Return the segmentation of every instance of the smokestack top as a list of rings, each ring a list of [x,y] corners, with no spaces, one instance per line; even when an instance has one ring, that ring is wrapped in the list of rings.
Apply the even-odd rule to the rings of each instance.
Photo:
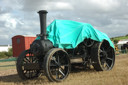
[[[48,13],[47,10],[41,10],[37,13],[42,14],[43,14],[46,13],[44,14]]]
[[[40,25],[41,31],[40,35],[42,40],[46,40],[46,35],[47,37],[46,32],[46,16],[48,12],[45,10],[41,10],[37,13],[39,13],[40,21]]]

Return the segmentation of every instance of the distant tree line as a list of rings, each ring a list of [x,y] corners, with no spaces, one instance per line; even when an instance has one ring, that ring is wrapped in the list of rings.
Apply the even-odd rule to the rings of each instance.
[[[111,39],[115,45],[116,44],[121,40],[124,39],[128,39],[128,34],[127,34],[124,36],[112,37]]]
[[[120,41],[118,40],[115,40],[113,41],[115,45],[116,44]]]
[[[7,58],[11,57],[13,53],[12,52],[12,47],[11,49],[10,47],[8,52],[0,52],[0,59],[3,58]]]

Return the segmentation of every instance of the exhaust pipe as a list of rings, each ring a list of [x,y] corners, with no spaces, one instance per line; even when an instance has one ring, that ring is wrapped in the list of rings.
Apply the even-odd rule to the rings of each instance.
[[[48,12],[45,10],[41,10],[37,13],[39,13],[40,23],[40,34],[36,35],[40,37],[40,39],[34,40],[32,44],[30,45],[30,49],[33,54],[39,57],[43,55],[45,55],[45,53],[49,51],[49,50],[53,48],[53,45],[51,41],[47,39],[46,28],[47,24],[46,26],[46,16]]]
[[[40,21],[40,30],[41,28],[40,32],[41,30],[40,34],[41,40],[46,40],[46,16],[48,12],[45,10],[41,10],[37,13],[39,13]]]

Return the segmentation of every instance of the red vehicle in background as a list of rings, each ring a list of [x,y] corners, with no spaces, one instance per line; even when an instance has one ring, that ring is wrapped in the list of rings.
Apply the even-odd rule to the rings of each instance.
[[[22,51],[23,52],[24,50],[28,50],[30,48],[30,44],[36,39],[36,36],[20,35],[15,35],[17,36],[12,37],[12,43],[13,53],[13,57],[18,57]]]

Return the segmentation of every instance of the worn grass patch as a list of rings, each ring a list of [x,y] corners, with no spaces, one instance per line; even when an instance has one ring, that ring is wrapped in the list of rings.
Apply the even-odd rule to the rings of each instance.
[[[78,72],[77,71],[73,72],[71,72],[67,79],[65,81],[57,83],[55,82],[49,82],[45,76],[42,76],[36,79],[24,81],[19,78],[17,74],[16,69],[1,70],[0,72],[0,85],[7,84],[15,84],[22,85],[27,84],[34,85],[32,84],[47,85],[128,85],[128,55],[126,54],[120,54],[122,55],[117,55],[116,58],[115,64],[114,68],[110,71],[108,71],[98,72],[94,70],[90,70],[86,71],[82,70]],[[9,62],[12,63],[9,65],[13,64],[12,65],[16,62]],[[4,64],[3,65],[7,65],[7,62]],[[2,67],[2,69],[6,68],[7,67]],[[2,65],[1,63],[0,64]],[[1,69],[1,66],[0,68]]]

